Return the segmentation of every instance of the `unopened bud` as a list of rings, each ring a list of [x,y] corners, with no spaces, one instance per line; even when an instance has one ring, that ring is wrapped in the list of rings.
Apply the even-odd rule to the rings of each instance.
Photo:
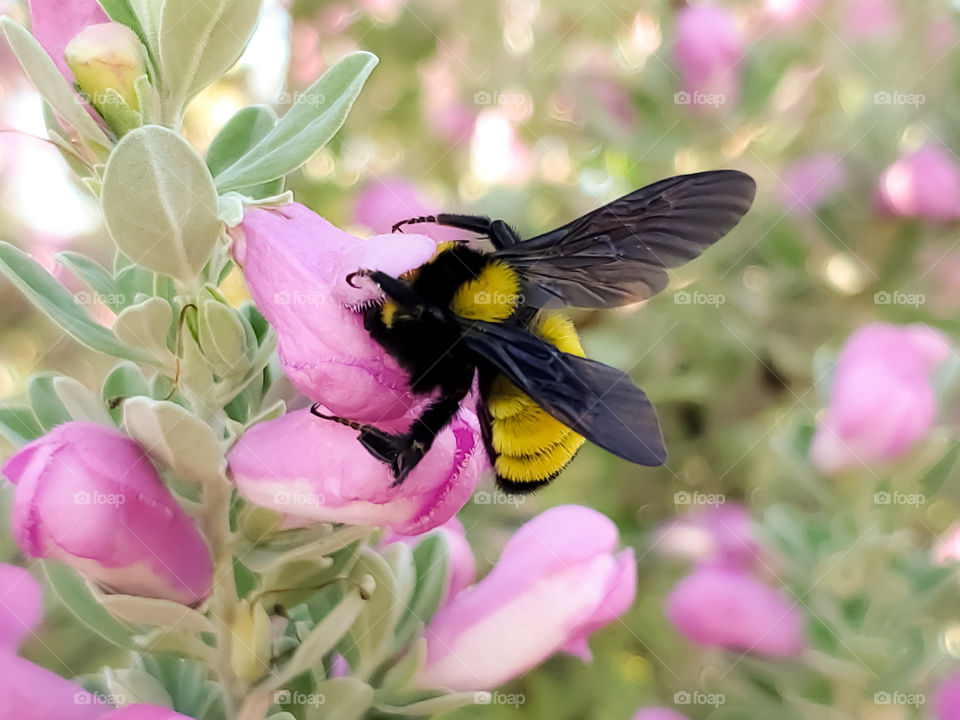
[[[251,606],[243,599],[237,609],[232,628],[231,664],[234,672],[240,679],[252,683],[265,675],[269,670],[271,658],[271,626],[269,617],[263,606],[258,601]]]
[[[115,91],[132,110],[139,110],[139,105],[134,82],[146,72],[143,47],[137,35],[128,27],[119,23],[109,22],[87,26],[68,43],[65,49],[65,59],[79,86],[96,108],[109,103],[110,90]]]

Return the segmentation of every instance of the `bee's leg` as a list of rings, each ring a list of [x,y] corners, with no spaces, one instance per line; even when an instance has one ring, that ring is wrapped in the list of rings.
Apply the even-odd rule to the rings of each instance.
[[[472,386],[475,370],[473,366],[462,367],[455,377],[441,387],[441,394],[430,403],[418,419],[414,421],[409,430],[400,437],[404,439],[404,448],[391,462],[395,478],[394,486],[400,484],[422,459],[430,449],[437,434],[451,422],[458,411],[463,400]]]
[[[408,443],[403,435],[393,435],[374,426],[350,420],[337,416],[327,415],[320,412],[318,402],[311,407],[311,414],[325,420],[333,421],[359,431],[359,439],[362,445],[376,458],[381,461],[392,465],[394,461],[406,447]]]
[[[520,242],[520,238],[508,224],[501,220],[493,220],[484,216],[453,214],[442,213],[435,215],[413,218],[396,223],[392,227],[393,232],[399,231],[403,225],[425,223],[430,223],[458,228],[480,235],[488,236],[497,250],[512,246]]]

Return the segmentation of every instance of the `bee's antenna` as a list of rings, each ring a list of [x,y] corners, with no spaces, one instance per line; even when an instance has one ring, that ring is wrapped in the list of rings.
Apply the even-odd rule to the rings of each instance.
[[[312,405],[310,410],[311,414],[322,419],[336,422],[349,427],[354,430],[361,431],[365,425],[336,416],[326,415],[319,411],[320,403],[316,403]]]

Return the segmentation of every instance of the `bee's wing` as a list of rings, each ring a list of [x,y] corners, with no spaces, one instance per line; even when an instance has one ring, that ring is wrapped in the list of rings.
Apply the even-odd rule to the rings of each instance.
[[[664,464],[666,453],[655,411],[644,392],[635,386],[625,373],[598,362],[563,352],[522,328],[498,323],[464,321],[462,325],[464,341],[470,349],[503,374],[548,413],[595,444],[629,461],[651,466]]]
[[[735,170],[718,170],[669,178],[630,193],[555,230],[498,251],[494,254],[516,269],[526,279],[525,303],[536,307],[576,306],[581,307],[614,307],[646,299],[663,289],[669,281],[665,269],[679,266],[696,257],[733,228],[751,206],[757,186],[750,176]]]

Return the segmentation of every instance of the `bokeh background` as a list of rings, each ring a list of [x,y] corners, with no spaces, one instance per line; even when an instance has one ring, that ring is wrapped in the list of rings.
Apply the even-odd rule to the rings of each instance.
[[[467,211],[505,218],[526,235],[546,231],[625,192],[673,174],[725,167],[747,171],[758,180],[757,202],[740,226],[701,259],[674,273],[670,288],[652,300],[618,311],[574,313],[590,355],[628,371],[658,406],[671,457],[663,469],[638,468],[588,445],[558,482],[532,497],[512,502],[488,492],[460,513],[483,569],[491,565],[512,529],[541,509],[564,503],[588,504],[611,516],[639,557],[640,588],[635,608],[593,639],[594,663],[559,655],[503,690],[524,695],[521,707],[493,704],[456,711],[449,718],[627,719],[641,704],[673,704],[676,692],[723,692],[724,705],[678,707],[691,717],[923,717],[925,707],[879,707],[870,701],[877,690],[926,691],[948,668],[960,642],[957,586],[928,599],[921,591],[940,581],[928,550],[959,514],[953,469],[955,403],[943,399],[939,426],[922,446],[893,468],[838,482],[822,477],[807,461],[808,444],[829,387],[830,359],[852,330],[870,321],[925,322],[960,337],[960,163],[960,40],[957,3],[938,0],[749,0],[714,3],[705,21],[681,28],[685,2],[604,0],[372,0],[267,2],[260,28],[238,67],[192,103],[185,126],[188,137],[201,151],[235,110],[254,101],[275,105],[281,113],[324,68],[352,49],[368,49],[382,58],[343,130],[290,183],[296,197],[335,223],[361,233],[385,230],[415,202],[426,210]],[[662,600],[687,565],[660,552],[658,528],[677,514],[714,502],[743,502],[756,519],[771,559],[763,573],[789,588],[806,613],[818,662],[777,664],[690,646],[663,621]],[[39,100],[5,47],[0,52],[0,237],[28,250],[76,291],[81,286],[51,259],[62,248],[82,249],[107,264],[112,251],[95,206],[44,136]],[[0,279],[0,397],[16,397],[36,370],[62,370],[97,388],[106,368],[102,358],[65,338]],[[52,607],[44,631],[58,653],[35,641],[27,654],[59,671],[97,670],[113,652]],[[924,481],[931,495],[921,508],[883,508],[864,500],[883,482],[906,489]],[[0,12],[26,20],[25,3],[0,0]],[[0,532],[6,558],[17,557],[7,532]]]

